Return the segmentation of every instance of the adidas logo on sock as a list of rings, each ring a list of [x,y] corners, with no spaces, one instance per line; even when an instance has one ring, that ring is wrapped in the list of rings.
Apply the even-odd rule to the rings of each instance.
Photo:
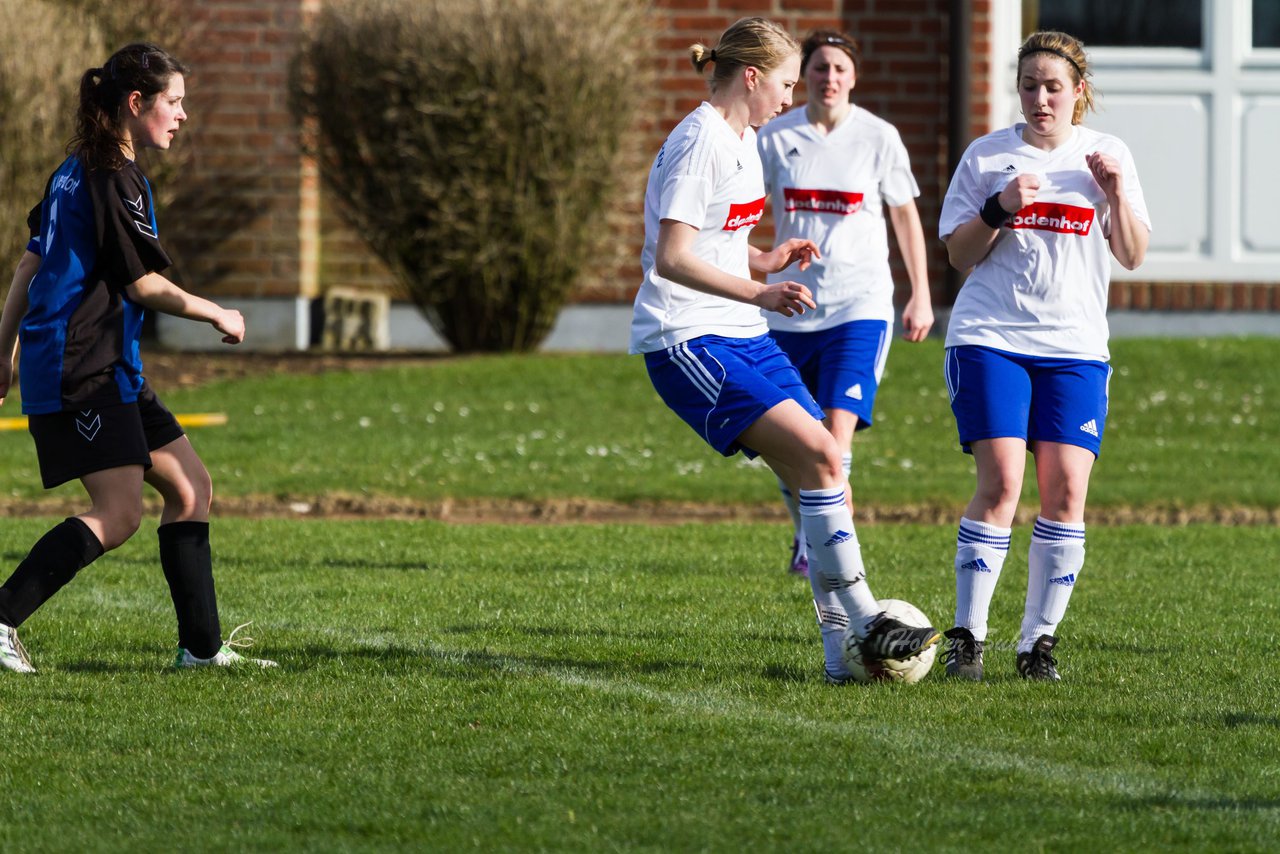
[[[965,570],[979,572],[992,572],[990,568],[982,558],[978,558],[961,565],[960,570]]]
[[[1072,586],[1075,581],[1075,575],[1072,573],[1060,577],[1050,578],[1050,582],[1056,584],[1067,586]]]
[[[1095,419],[1091,419],[1080,426],[1080,430],[1095,437],[1099,437],[1096,421]]]
[[[797,147],[792,147],[787,154],[788,158],[801,156]]]
[[[827,547],[831,547],[848,541],[852,539],[852,534],[849,533],[842,530],[837,530],[834,535],[827,540],[823,545]]]

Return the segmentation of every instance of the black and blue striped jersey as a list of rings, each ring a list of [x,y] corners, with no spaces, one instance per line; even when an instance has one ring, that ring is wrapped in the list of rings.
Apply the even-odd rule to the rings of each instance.
[[[48,181],[44,198],[27,219],[32,236],[27,248],[42,259],[28,289],[28,309],[20,327],[20,381],[24,413],[45,414],[135,401],[143,382],[139,343],[144,309],[127,297],[126,287],[149,273],[163,271],[172,263],[158,241],[150,184],[133,161],[116,171],[90,170],[74,155],[63,162]]]

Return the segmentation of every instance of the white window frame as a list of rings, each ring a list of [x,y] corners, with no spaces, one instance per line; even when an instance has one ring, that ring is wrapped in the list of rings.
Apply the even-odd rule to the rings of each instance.
[[[1204,97],[1210,106],[1208,179],[1209,228],[1203,252],[1149,252],[1145,263],[1134,272],[1113,264],[1113,278],[1118,280],[1271,282],[1280,281],[1280,252],[1253,250],[1244,245],[1243,115],[1250,101],[1280,99],[1280,48],[1253,48],[1251,0],[1202,0],[1204,46],[1202,50],[1175,48],[1092,48],[1089,52],[1093,68],[1123,70],[1123,74],[1112,78],[1100,93],[1103,100],[1112,92],[1133,95],[1175,93]],[[1022,30],[1021,0],[993,0],[990,62],[992,85],[990,120],[992,130],[1020,121],[1016,85],[1016,53]],[[1158,230],[1160,218],[1176,215],[1176,211],[1152,211],[1154,225]]]

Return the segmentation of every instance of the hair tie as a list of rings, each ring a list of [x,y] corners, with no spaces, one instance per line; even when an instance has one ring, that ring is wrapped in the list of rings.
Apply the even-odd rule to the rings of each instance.
[[[713,62],[717,60],[716,50],[712,49],[709,54],[708,59]]]
[[[141,67],[144,71],[149,69],[149,54],[144,53],[142,57],[141,63]]]
[[[1061,50],[1053,47],[1043,46],[1045,47],[1035,47],[1027,51],[1022,58],[1038,52],[1044,52],[1052,54],[1061,58],[1068,62],[1076,71],[1078,76],[1083,80],[1085,76],[1083,71],[1074,59]]]

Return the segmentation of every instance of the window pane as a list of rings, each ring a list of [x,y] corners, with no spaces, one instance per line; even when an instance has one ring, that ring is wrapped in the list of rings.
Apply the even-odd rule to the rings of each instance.
[[[1274,0],[1253,0],[1253,32],[1252,45],[1256,48],[1280,48],[1280,4]]]
[[[1203,48],[1202,16],[1203,0],[1041,0],[1037,3],[1023,4],[1038,7],[1034,15],[1024,16],[1024,20],[1034,19],[1034,29],[1063,31],[1078,38],[1088,47],[1099,46]],[[1253,0],[1255,10],[1266,5],[1271,13],[1277,4],[1276,0]]]

